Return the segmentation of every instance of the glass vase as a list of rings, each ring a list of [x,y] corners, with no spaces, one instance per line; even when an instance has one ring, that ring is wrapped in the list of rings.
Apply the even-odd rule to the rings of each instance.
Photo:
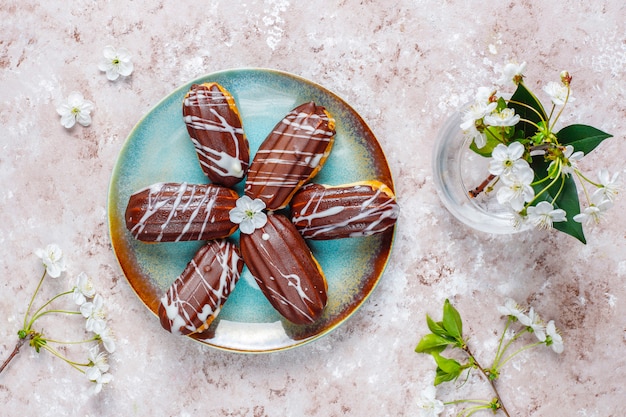
[[[470,195],[470,191],[475,190],[488,179],[489,175],[488,167],[490,159],[476,153],[470,149],[471,140],[464,135],[460,127],[465,106],[448,118],[439,132],[433,153],[433,177],[436,188],[442,202],[452,215],[466,225],[480,231],[495,234],[509,234],[518,232],[528,227],[515,226],[515,215],[498,202],[496,197],[498,183],[491,189],[487,187],[475,196]]]

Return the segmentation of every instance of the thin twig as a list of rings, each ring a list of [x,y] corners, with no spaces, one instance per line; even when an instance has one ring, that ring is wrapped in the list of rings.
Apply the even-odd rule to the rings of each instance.
[[[511,417],[507,410],[495,385],[495,382],[489,376],[488,372],[484,370],[484,369],[478,362],[475,357],[467,346],[465,348],[466,353],[472,358],[473,358],[475,366],[479,369],[484,376],[489,382],[496,397],[498,401],[500,408],[507,417]]]
[[[479,194],[483,192],[484,190],[491,182],[496,176],[492,174],[490,174],[483,182],[474,189],[469,191],[469,194],[471,198],[476,198]]]
[[[26,342],[26,338],[22,339],[20,338],[17,343],[14,349],[9,356],[2,364],[0,367],[0,374],[4,370],[11,360],[18,354],[20,349],[25,342]]]

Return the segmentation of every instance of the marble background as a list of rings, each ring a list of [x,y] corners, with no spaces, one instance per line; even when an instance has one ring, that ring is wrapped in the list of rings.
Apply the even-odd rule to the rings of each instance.
[[[300,2],[283,0],[221,1],[67,1],[1,0],[0,5],[0,267],[0,358],[4,359],[14,347],[28,301],[43,268],[32,251],[54,241],[64,249],[69,267],[61,283],[48,283],[42,293],[49,295],[81,271],[88,273],[105,298],[109,321],[117,336],[117,350],[109,359],[114,380],[97,396],[91,396],[86,378],[58,359],[26,347],[0,376],[0,414],[4,416],[281,416],[416,416],[420,394],[432,381],[435,365],[430,357],[413,353],[418,340],[426,333],[425,314],[440,318],[442,302],[449,297],[465,319],[465,330],[477,355],[488,363],[504,322],[496,309],[509,297],[532,306],[546,319],[554,319],[565,340],[565,352],[558,356],[546,347],[524,353],[506,367],[499,382],[501,394],[514,416],[623,416],[626,380],[626,204],[621,197],[604,222],[587,232],[587,246],[557,232],[533,231],[510,236],[491,236],[465,228],[443,208],[433,186],[430,155],[439,129],[450,113],[471,98],[475,89],[498,78],[494,70],[510,60],[528,61],[527,84],[538,89],[566,68],[574,76],[573,89],[576,100],[563,116],[563,123],[583,122],[614,134],[580,164],[590,174],[604,166],[626,178],[624,165],[626,118],[626,6],[620,0],[570,1],[355,0]],[[350,103],[370,125],[384,149],[393,172],[401,211],[392,258],[380,283],[368,301],[347,323],[318,341],[293,350],[267,355],[228,354],[166,333],[131,290],[112,253],[107,226],[107,190],[113,166],[131,128],[155,104],[176,87],[207,72],[240,67],[266,67],[287,71],[320,83]],[[96,105],[91,127],[63,128],[54,108],[73,90],[80,91]],[[131,76],[111,83],[96,66],[107,44],[130,49],[136,69]],[[437,396],[445,400],[491,396],[477,374],[456,391],[454,385],[441,385]],[[42,320],[46,333],[69,333],[81,320]],[[453,415],[459,410],[449,406],[443,415]]]

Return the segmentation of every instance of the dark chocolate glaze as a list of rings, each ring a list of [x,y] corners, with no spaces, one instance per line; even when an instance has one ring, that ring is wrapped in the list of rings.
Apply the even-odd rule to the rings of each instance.
[[[322,106],[317,106],[313,101],[301,105],[292,110],[284,119],[277,124],[261,145],[254,158],[249,170],[245,188],[245,194],[252,198],[258,198],[264,201],[268,210],[277,210],[286,206],[295,192],[307,181],[313,177],[322,167],[331,150],[334,140],[334,121]]]
[[[179,277],[172,284],[162,298],[158,313],[162,327],[173,333],[186,335],[204,331],[217,316],[239,279],[243,266],[243,262],[234,244],[222,239],[211,241],[201,247]]]
[[[395,225],[399,213],[399,209],[393,192],[385,185],[377,181],[367,181],[341,186],[327,186],[316,184],[307,184],[299,192],[295,194],[291,202],[292,220],[295,226],[305,238],[321,240],[367,236],[380,233]]]
[[[327,284],[320,267],[302,237],[288,219],[280,214],[269,214],[267,223],[264,227],[257,229],[251,234],[242,234],[240,238],[241,252],[245,263],[264,294],[276,310],[288,320],[296,324],[311,324],[320,317],[327,302]]]
[[[204,172],[213,183],[231,187],[241,181],[247,173],[249,162],[249,146],[235,102],[229,92],[216,83],[207,83],[200,85],[194,84],[184,99],[182,112],[187,129],[195,148],[201,167]]]
[[[163,242],[217,239],[229,236],[236,230],[237,225],[229,221],[229,211],[235,207],[238,197],[235,191],[221,186],[210,184],[158,183],[132,194],[125,213],[126,227],[136,239],[147,242]]]

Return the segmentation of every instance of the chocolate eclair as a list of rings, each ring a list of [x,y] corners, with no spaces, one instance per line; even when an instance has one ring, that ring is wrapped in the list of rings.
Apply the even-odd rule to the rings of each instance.
[[[229,211],[235,207],[238,196],[235,191],[221,186],[210,184],[164,183],[156,183],[131,195],[125,213],[126,227],[136,239],[146,242],[166,242],[216,239],[230,236],[238,226],[229,220]]]
[[[390,188],[378,181],[366,181],[338,186],[330,186],[310,183],[306,185],[295,194],[291,202],[292,218],[293,223],[305,238],[320,240],[359,237],[380,233],[392,227],[396,222],[399,212],[399,208],[394,194]]]
[[[284,119],[277,124],[261,145],[250,166],[245,188],[245,194],[254,199],[258,198],[264,201],[268,210],[277,210],[286,207],[294,193],[321,169],[331,150],[334,141],[335,129],[335,121],[323,106],[318,106],[313,101],[298,106],[286,115]]]
[[[180,334],[187,335],[204,331],[217,316],[238,281],[243,268],[243,262],[234,244],[222,239],[211,241],[201,247],[179,277],[175,280],[161,299],[158,313],[162,327],[174,334]]]
[[[217,83],[205,83],[200,85],[194,84],[184,98],[182,111],[187,130],[194,145],[202,170],[213,183],[231,187],[241,181],[246,175],[249,164],[249,144],[244,132],[239,112],[234,99],[228,91]]]
[[[251,234],[241,234],[240,241],[241,253],[246,265],[262,291],[274,308],[289,321],[296,324],[310,324],[314,322],[320,317],[327,302],[327,283],[320,266],[315,259],[302,237],[288,219],[280,214],[269,214],[266,225],[257,229]]]

